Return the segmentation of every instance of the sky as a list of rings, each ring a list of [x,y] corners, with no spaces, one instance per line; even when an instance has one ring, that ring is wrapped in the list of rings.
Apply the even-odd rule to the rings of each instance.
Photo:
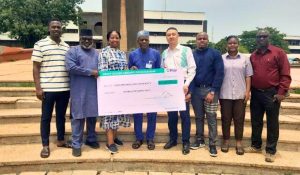
[[[293,35],[300,36],[300,0],[144,0],[144,10],[156,10],[196,12],[205,12],[205,18],[208,22],[208,34],[211,42],[217,42],[221,39],[229,35],[240,35],[244,31],[254,30],[258,27],[275,27],[281,32],[287,35]],[[86,0],[81,6],[84,11],[95,12],[102,12],[102,0]]]

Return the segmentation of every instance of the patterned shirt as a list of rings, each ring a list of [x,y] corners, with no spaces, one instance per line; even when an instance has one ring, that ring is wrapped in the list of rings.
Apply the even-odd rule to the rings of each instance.
[[[98,70],[102,71],[105,70],[124,70],[128,69],[126,55],[123,51],[116,49],[112,48],[109,46],[107,46],[100,51],[99,57]]]
[[[128,69],[126,54],[122,51],[108,46],[100,50],[98,64],[98,70],[123,70]],[[104,129],[118,129],[120,125],[121,126],[126,127],[130,127],[130,116],[128,115],[108,115],[106,116],[101,116],[101,118],[100,127]]]
[[[220,93],[220,99],[229,99],[234,100],[239,99],[243,99],[245,98],[246,86],[246,77],[249,77],[253,75],[253,71],[251,63],[249,58],[239,53],[237,55],[234,59],[227,53],[223,55],[222,56],[224,64],[224,77]]]
[[[40,76],[40,83],[42,90],[46,92],[50,92],[69,91],[69,78],[68,73],[65,66],[65,55],[69,48],[69,45],[62,41],[58,44],[54,41],[48,36],[48,37],[39,41],[35,43],[34,48],[31,59],[32,61],[41,63]]]

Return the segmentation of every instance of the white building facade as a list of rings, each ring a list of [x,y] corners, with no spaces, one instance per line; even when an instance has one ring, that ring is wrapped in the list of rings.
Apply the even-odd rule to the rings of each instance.
[[[166,29],[170,27],[175,27],[178,29],[180,36],[179,42],[182,44],[187,44],[187,42],[191,40],[195,40],[196,34],[203,31],[207,32],[207,22],[205,19],[205,13],[201,12],[189,12],[167,11],[144,11],[144,29],[150,32],[150,40],[151,46],[159,50],[164,50],[167,46],[167,42],[165,36]],[[93,30],[94,38],[97,48],[103,47],[102,44],[102,13],[90,12],[84,12],[82,16],[83,22],[83,27],[88,28]],[[64,33],[62,37],[64,41],[71,45],[77,45],[79,38],[79,28],[75,23],[70,22],[66,27],[65,25]],[[9,40],[9,43],[17,42],[13,39],[9,39],[6,34],[2,34],[0,37],[1,40]],[[13,44],[17,46],[17,43]]]
[[[177,28],[180,36],[179,41],[180,44],[187,44],[187,42],[191,40],[195,40],[197,33],[202,32],[207,32],[207,22],[205,19],[205,13],[201,12],[186,12],[164,11],[144,11],[144,29],[150,32],[150,45],[155,48],[159,50],[165,49],[167,47],[167,43],[165,35],[167,28],[172,27]]]

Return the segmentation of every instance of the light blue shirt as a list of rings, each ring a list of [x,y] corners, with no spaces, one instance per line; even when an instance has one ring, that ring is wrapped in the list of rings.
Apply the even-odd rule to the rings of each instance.
[[[236,57],[235,58],[229,57],[231,56],[227,53],[222,55],[222,57],[224,64],[224,77],[220,92],[220,99],[229,99],[234,100],[239,99],[243,99],[245,98],[246,86],[246,77],[249,77],[253,75],[253,71],[251,63],[249,58],[242,54],[238,53]]]

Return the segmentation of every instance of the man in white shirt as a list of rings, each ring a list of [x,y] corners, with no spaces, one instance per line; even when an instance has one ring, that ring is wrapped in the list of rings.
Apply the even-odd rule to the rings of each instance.
[[[186,111],[179,111],[181,119],[182,129],[182,141],[183,145],[182,152],[184,155],[189,154],[190,150],[190,129],[191,127],[189,109],[189,100],[191,95],[189,90],[189,86],[193,79],[195,75],[195,71],[196,67],[192,51],[189,47],[183,46],[178,43],[179,35],[178,30],[174,27],[169,27],[166,32],[166,37],[168,44],[169,42],[169,47],[163,52],[162,57],[162,63],[164,68],[173,69],[180,69],[184,74],[184,80],[185,80],[183,89],[186,96]],[[177,145],[178,131],[177,127],[178,121],[178,111],[169,111],[168,114],[168,125],[170,134],[170,139],[163,149],[169,149]]]

